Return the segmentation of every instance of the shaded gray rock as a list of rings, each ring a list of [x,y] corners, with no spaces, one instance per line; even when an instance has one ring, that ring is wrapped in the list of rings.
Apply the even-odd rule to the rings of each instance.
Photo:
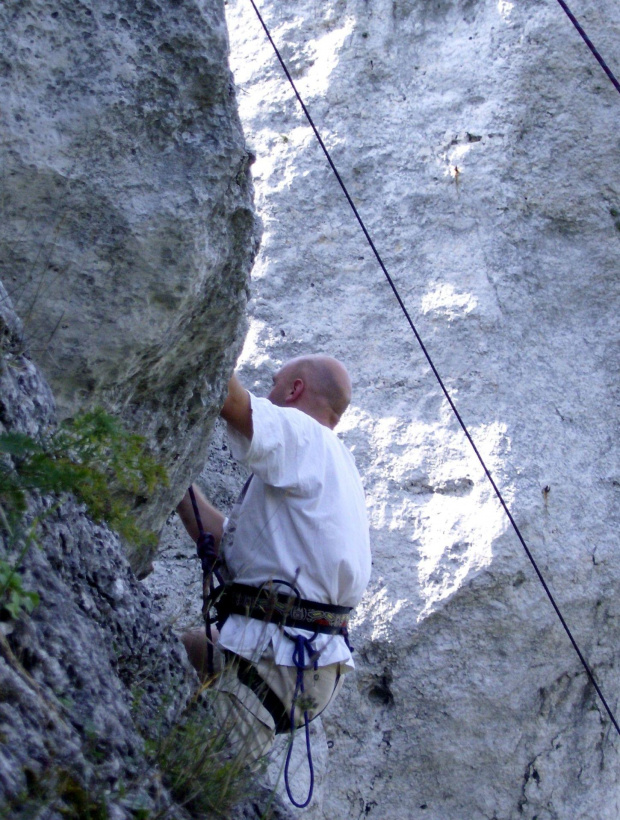
[[[33,527],[34,541],[26,551],[4,529],[0,534],[0,558],[15,565],[24,589],[37,592],[41,600],[31,616],[2,620],[0,627],[0,812],[11,817],[99,816],[105,807],[116,818],[130,817],[134,808],[168,812],[169,817],[185,816],[161,785],[161,773],[145,753],[145,741],[161,739],[179,718],[196,685],[195,675],[188,667],[184,649],[169,627],[164,625],[150,595],[131,570],[117,536],[105,527],[93,523],[72,499],[30,496],[26,522]],[[21,348],[20,325],[11,311],[6,293],[0,284],[0,430],[34,435],[54,425],[54,407],[49,389]]]
[[[76,4],[70,1],[29,0],[4,3],[0,9],[0,127],[4,136],[0,150],[0,274],[23,321],[30,350],[53,387],[61,417],[100,403],[144,436],[169,471],[171,485],[139,510],[141,523],[157,530],[203,462],[210,428],[244,335],[247,278],[259,238],[248,168],[253,158],[243,140],[227,58],[228,45],[222,3],[141,1],[133,4],[117,0]],[[147,571],[151,557],[133,555],[134,569]]]

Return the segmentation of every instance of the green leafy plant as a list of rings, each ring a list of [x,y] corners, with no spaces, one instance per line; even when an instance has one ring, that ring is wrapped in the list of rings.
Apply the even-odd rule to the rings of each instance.
[[[36,592],[25,589],[17,571],[29,546],[36,541],[35,533],[38,521],[26,528],[27,494],[32,491],[48,495],[70,493],[86,506],[88,512],[96,521],[105,522],[131,544],[148,545],[156,542],[156,535],[138,526],[132,514],[132,506],[136,496],[149,496],[158,485],[168,483],[165,471],[148,452],[141,436],[127,432],[117,420],[99,408],[82,414],[64,422],[52,432],[35,438],[20,432],[7,432],[0,434],[0,532],[8,549],[17,548],[18,552],[11,562],[0,558],[0,617],[16,619],[23,613],[31,613],[40,599]]]
[[[128,541],[137,545],[154,543],[156,536],[139,528],[131,514],[131,504],[137,495],[149,496],[158,484],[168,483],[165,471],[147,451],[144,438],[123,429],[118,420],[98,408],[65,421],[51,434],[34,438],[23,433],[9,432],[0,434],[0,526],[12,533],[26,510],[26,495],[30,490],[46,494],[69,492],[86,505],[89,514],[97,521],[104,521]]]
[[[38,593],[23,588],[21,578],[17,573],[15,567],[5,560],[0,559],[0,620],[3,611],[7,613],[10,618],[17,619],[24,612],[30,614],[39,603],[39,597]]]

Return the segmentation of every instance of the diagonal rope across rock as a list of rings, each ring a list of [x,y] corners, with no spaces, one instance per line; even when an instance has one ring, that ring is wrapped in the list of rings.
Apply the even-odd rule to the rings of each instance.
[[[558,2],[586,44],[603,69],[618,92],[620,93],[620,83],[606,63],[570,9],[564,0],[558,0]]]
[[[301,107],[334,174],[350,206],[379,265],[387,280],[410,327],[460,426],[484,471],[521,544],[583,667],[619,736],[620,726],[559,608],[506,502],[476,445],[422,339],[369,233],[325,144],[315,123],[296,86],[288,68],[254,0],[249,0],[252,6]],[[620,92],[620,85],[611,72],[606,70]],[[564,0],[558,0],[564,8]],[[604,67],[601,57],[597,57]],[[577,23],[578,30],[582,31]],[[599,53],[594,50],[595,56]]]

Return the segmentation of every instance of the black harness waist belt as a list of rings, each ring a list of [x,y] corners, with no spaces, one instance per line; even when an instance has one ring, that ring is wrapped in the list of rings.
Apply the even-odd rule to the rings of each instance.
[[[215,602],[219,620],[224,620],[229,614],[238,614],[278,625],[308,630],[325,634],[346,635],[349,616],[352,608],[316,602],[300,598],[295,594],[276,592],[273,588],[264,586],[260,588],[234,583],[224,584],[221,594]]]

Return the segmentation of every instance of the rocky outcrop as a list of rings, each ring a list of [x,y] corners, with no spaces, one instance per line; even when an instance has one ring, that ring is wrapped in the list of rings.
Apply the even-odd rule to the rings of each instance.
[[[104,526],[94,524],[72,498],[31,495],[25,521],[32,529],[32,544],[24,553],[24,540],[0,531],[0,560],[14,566],[24,590],[37,593],[40,601],[31,616],[6,617],[7,590],[4,584],[0,595],[0,814],[7,817],[101,817],[130,818],[138,805],[151,813],[168,812],[172,818],[185,816],[161,784],[161,770],[145,753],[145,746],[166,736],[188,702],[197,680],[188,666],[182,645],[163,621],[149,594],[131,571],[118,537]],[[35,437],[55,424],[53,401],[48,387],[23,351],[20,328],[5,291],[0,285],[0,432],[21,432]]]
[[[265,2],[259,5],[431,353],[611,704],[618,709],[619,627],[617,373],[619,218],[618,160],[618,95],[555,3],[463,2]],[[326,777],[308,818],[406,820],[615,820],[618,815],[618,739],[435,383],[293,99],[249,4],[230,0],[228,10],[232,58],[244,126],[256,149],[255,186],[266,233],[253,276],[252,322],[243,358],[247,385],[265,393],[271,371],[288,357],[307,351],[330,352],[348,362],[355,386],[353,406],[340,426],[364,476],[372,522],[375,576],[352,631],[359,669],[324,722],[329,749]],[[584,9],[582,20],[609,63],[619,68],[616,4],[603,0]],[[232,479],[216,475],[228,462],[223,442],[214,446],[206,487],[226,501]],[[170,549],[166,567],[185,562]]]
[[[51,383],[62,417],[97,403],[120,415],[131,428],[143,434],[170,474],[170,488],[139,509],[142,524],[157,529],[203,461],[210,429],[245,331],[246,284],[258,237],[248,167],[252,160],[243,140],[227,58],[227,38],[222,2],[87,2],[27,0],[0,7],[0,108],[2,187],[0,206],[0,274],[23,321],[29,349]],[[150,563],[149,556],[133,556],[134,568],[144,571]]]
[[[231,817],[237,820],[292,820],[289,810],[266,785],[254,783],[247,773],[230,764],[214,723],[209,705],[187,660],[185,650],[154,597],[132,571],[118,537],[105,526],[94,523],[71,496],[31,493],[19,530],[6,528],[5,472],[0,477],[0,817],[15,820],[133,820],[137,817],[181,820]],[[52,392],[24,351],[21,325],[0,283],[0,434],[24,434],[35,439],[53,429],[56,423]],[[8,565],[14,568],[20,590],[40,599],[31,613],[24,605],[8,610],[13,601],[6,583]],[[10,458],[2,446],[2,467],[10,466]]]

